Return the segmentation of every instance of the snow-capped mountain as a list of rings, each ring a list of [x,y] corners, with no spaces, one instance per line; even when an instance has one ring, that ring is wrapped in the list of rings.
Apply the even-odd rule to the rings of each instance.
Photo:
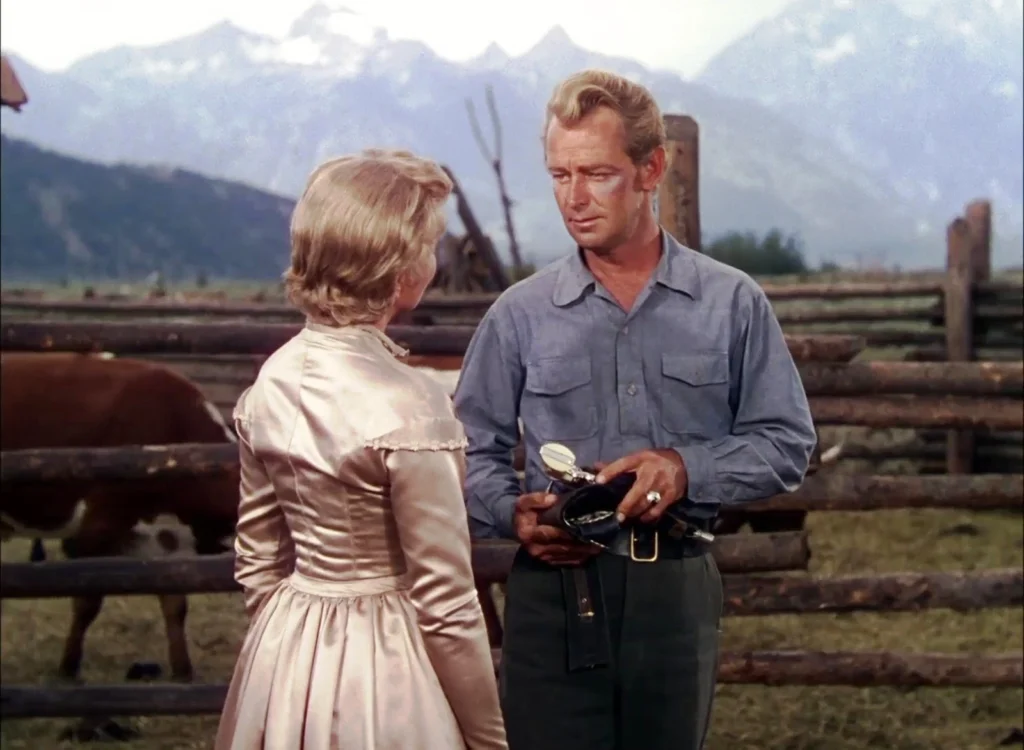
[[[372,145],[408,147],[443,161],[454,170],[487,230],[501,246],[504,234],[493,174],[474,141],[464,102],[472,98],[485,135],[491,132],[483,96],[486,84],[492,85],[502,121],[505,168],[519,236],[527,254],[542,260],[565,251],[570,243],[553,204],[542,161],[540,134],[544,104],[556,80],[576,69],[593,66],[614,70],[650,85],[665,112],[692,114],[701,126],[701,204],[704,229],[709,237],[735,228],[762,232],[774,226],[803,236],[810,259],[876,257],[907,266],[941,264],[945,256],[940,233],[951,212],[907,207],[884,174],[864,168],[855,149],[844,153],[827,132],[811,134],[772,107],[719,93],[709,86],[580,48],[557,26],[525,54],[513,58],[495,45],[464,65],[444,60],[423,44],[392,39],[349,10],[326,4],[312,6],[280,37],[262,36],[222,23],[197,34],[154,47],[114,49],[85,58],[59,74],[44,73],[15,58],[15,65],[33,101],[19,115],[3,112],[3,131],[73,155],[110,162],[165,163],[295,196],[312,167],[327,156]],[[989,192],[981,184],[971,195]]]
[[[904,198],[937,208],[939,213],[951,218],[972,197],[993,199],[998,231],[1019,233],[1024,220],[1024,110],[1021,97],[1024,90],[1024,2],[1017,0],[799,0],[716,55],[696,79],[717,91],[758,101],[777,113],[838,144],[844,154],[888,177]]]

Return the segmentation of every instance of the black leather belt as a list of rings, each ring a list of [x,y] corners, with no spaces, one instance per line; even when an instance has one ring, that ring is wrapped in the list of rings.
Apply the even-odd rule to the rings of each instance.
[[[679,559],[701,555],[707,550],[708,543],[694,534],[702,532],[710,533],[711,522],[680,517],[681,522],[676,521],[674,517],[666,515],[657,525],[637,523],[618,532],[607,547],[607,552],[628,558],[635,562],[655,562],[660,559]]]
[[[634,527],[620,531],[608,546],[606,552],[610,554],[626,557],[635,562],[646,563],[655,562],[661,559],[679,559],[698,556],[704,553],[708,547],[707,543],[681,533],[673,535],[673,530]]]
[[[587,670],[608,665],[609,660],[607,627],[599,572],[594,560],[590,560],[585,565],[560,569],[565,606],[568,664],[569,671]],[[656,527],[638,524],[619,532],[603,552],[626,557],[637,563],[651,563],[665,559],[677,559],[700,556],[706,552],[708,543],[690,535],[678,524],[667,519]],[[687,521],[687,526],[704,531],[709,531],[710,522]]]

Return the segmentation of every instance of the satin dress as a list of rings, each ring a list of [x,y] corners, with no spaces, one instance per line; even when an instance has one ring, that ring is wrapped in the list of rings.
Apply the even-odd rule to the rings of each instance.
[[[236,663],[215,741],[216,750],[430,750],[507,748],[487,634],[472,575],[468,527],[462,492],[465,437],[444,388],[400,360],[407,353],[379,330],[369,326],[331,327],[310,322],[266,361],[253,385],[241,395],[233,414],[239,437],[241,478],[235,573],[251,623]]]

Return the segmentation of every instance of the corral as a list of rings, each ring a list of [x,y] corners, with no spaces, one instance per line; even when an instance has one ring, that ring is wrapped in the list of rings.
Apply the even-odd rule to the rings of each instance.
[[[715,550],[726,579],[727,610],[718,701],[709,748],[977,748],[998,746],[1024,729],[1022,640],[1024,479],[1019,435],[1024,429],[1024,363],[1016,356],[1021,340],[1020,280],[990,281],[984,264],[984,223],[975,206],[950,226],[950,266],[944,277],[829,286],[765,285],[779,309],[826,447],[842,442],[843,465],[821,470],[795,494],[752,505],[751,512],[810,510],[805,529],[772,535],[742,533],[720,537]],[[114,560],[27,563],[27,545],[4,545],[0,587],[4,602],[1,706],[4,717],[47,717],[4,722],[0,735],[4,748],[45,748],[73,716],[136,716],[141,735],[123,748],[210,748],[219,700],[246,626],[227,557],[147,563]],[[159,303],[123,303],[106,309],[4,302],[33,315],[27,322],[5,314],[1,343],[3,350],[96,351],[158,359],[191,377],[224,411],[254,374],[261,358],[296,330],[296,323],[143,322],[141,316],[161,314],[192,318],[218,312]],[[233,445],[32,452],[4,455],[0,479],[6,493],[25,482],[222,474],[235,464]],[[189,633],[198,675],[196,685],[121,685],[129,660],[158,657],[163,650],[158,618],[143,615],[151,593],[192,593]],[[88,687],[45,686],[56,665],[68,609],[61,598],[92,593],[114,595],[87,640],[83,671]],[[392,336],[419,355],[459,358],[472,331],[457,301],[434,304],[435,326],[394,326]],[[474,561],[481,586],[501,581],[510,560],[511,545],[477,545]],[[836,310],[784,305],[796,299],[875,299],[872,305]],[[131,322],[67,321],[74,312],[131,314]],[[281,308],[220,309],[234,317],[288,316]],[[886,295],[924,298],[925,304],[877,302]],[[811,328],[838,321],[847,323],[843,329]],[[891,320],[910,321],[898,330],[885,326]],[[41,313],[66,320],[38,320]]]

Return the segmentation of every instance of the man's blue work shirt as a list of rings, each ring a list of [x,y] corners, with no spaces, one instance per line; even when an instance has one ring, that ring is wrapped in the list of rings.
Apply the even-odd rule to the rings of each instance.
[[[577,251],[507,289],[485,314],[469,345],[453,401],[468,438],[465,493],[472,536],[515,538],[513,512],[519,494],[543,490],[548,482],[537,452],[543,442],[558,441],[574,450],[579,465],[608,462],[641,449],[675,449],[683,459],[689,475],[688,493],[680,506],[692,518],[713,518],[722,504],[736,504],[794,490],[803,480],[816,439],[806,395],[780,326],[762,289],[746,274],[681,245],[662,230],[662,257],[654,273],[628,314],[593,276]],[[519,441],[519,417],[522,421],[526,457],[525,488],[520,484],[513,467],[512,451]]]

